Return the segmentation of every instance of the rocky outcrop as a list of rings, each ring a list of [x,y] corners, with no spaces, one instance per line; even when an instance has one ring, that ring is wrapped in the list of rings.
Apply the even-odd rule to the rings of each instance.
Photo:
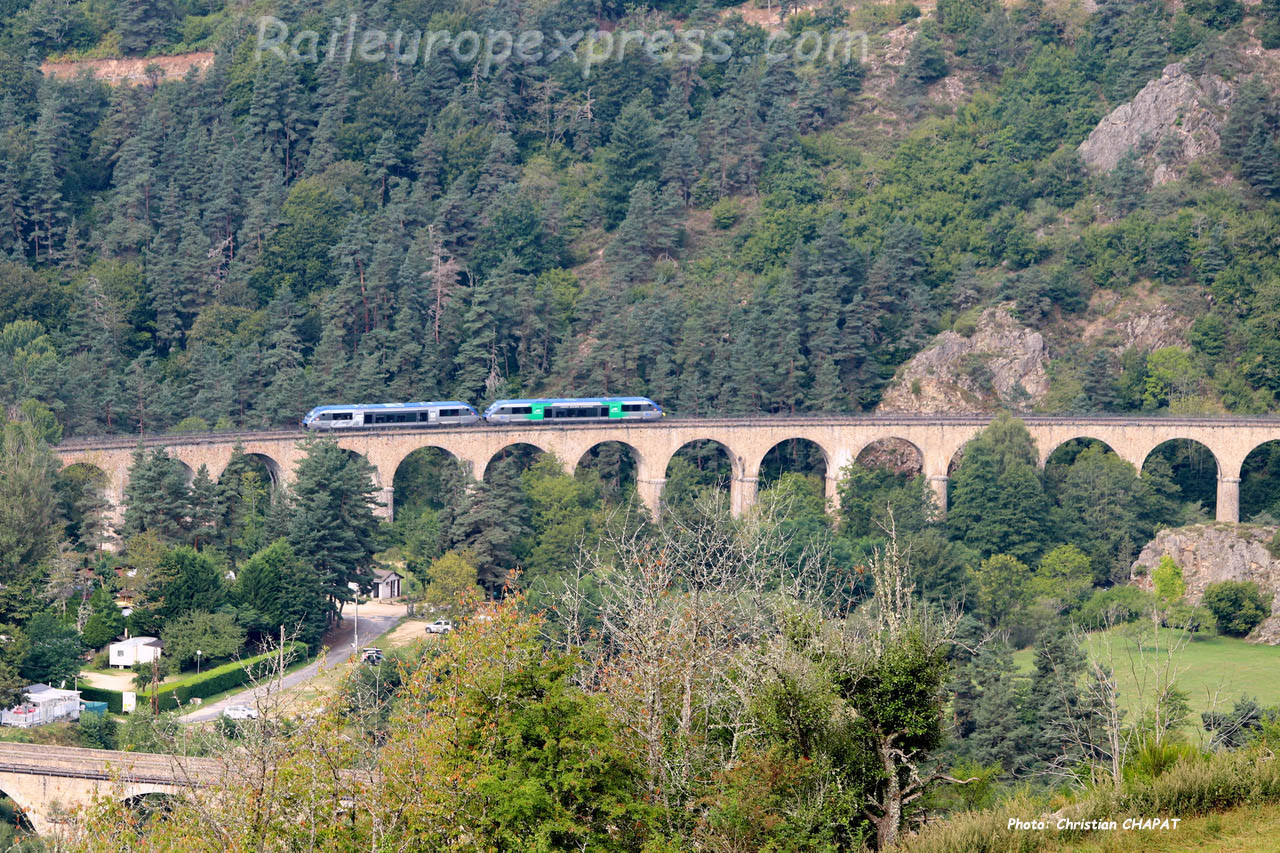
[[[135,84],[180,79],[194,68],[203,73],[213,66],[215,56],[214,52],[196,52],[179,55],[141,58],[95,59],[54,62],[45,62],[40,69],[45,76],[63,79],[72,79],[87,71],[96,79],[103,81],[110,85]]]
[[[1169,303],[1150,293],[1140,284],[1124,294],[1110,289],[1099,289],[1090,300],[1089,321],[1083,329],[1082,338],[1089,346],[1110,348],[1117,355],[1130,348],[1148,351],[1163,347],[1187,345],[1187,332],[1191,324],[1191,318],[1179,312]]]
[[[917,354],[900,369],[884,394],[876,411],[888,413],[955,412],[985,412],[1004,407],[1019,409],[1030,408],[1040,401],[1049,390],[1047,347],[1041,334],[1020,324],[1010,313],[1007,305],[986,309],[978,318],[968,336],[950,330],[939,334],[929,346]]]
[[[1220,144],[1219,131],[1232,97],[1232,89],[1222,79],[1212,75],[1192,77],[1180,62],[1166,66],[1160,78],[1148,83],[1131,102],[1121,105],[1104,117],[1078,149],[1083,162],[1094,171],[1108,171],[1114,168],[1129,149],[1136,149],[1139,155],[1149,155],[1154,163],[1156,183],[1174,178],[1175,165],[1218,150]]]
[[[1280,589],[1280,560],[1273,557],[1268,546],[1278,529],[1272,526],[1203,524],[1162,530],[1142,551],[1130,570],[1133,583],[1148,590],[1152,589],[1151,573],[1162,557],[1169,556],[1182,569],[1187,599],[1193,604],[1199,603],[1207,585],[1222,581],[1252,581],[1258,583],[1264,594],[1272,596],[1272,614],[1248,638],[1253,641],[1280,645],[1280,595],[1275,595]]]

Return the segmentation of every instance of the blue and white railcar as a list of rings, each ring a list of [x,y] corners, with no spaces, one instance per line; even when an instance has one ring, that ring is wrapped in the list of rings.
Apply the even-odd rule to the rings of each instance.
[[[468,404],[456,401],[443,402],[425,402],[337,405],[320,406],[313,409],[302,419],[302,426],[307,429],[323,431],[345,429],[446,426],[473,424],[481,419],[478,411]]]

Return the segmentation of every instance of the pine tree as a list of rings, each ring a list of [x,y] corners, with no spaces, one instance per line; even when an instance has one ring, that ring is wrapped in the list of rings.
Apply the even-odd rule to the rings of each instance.
[[[1085,655],[1069,633],[1059,627],[1051,627],[1036,640],[1035,667],[1028,699],[1032,730],[1036,735],[1029,742],[1041,768],[1067,769],[1099,756],[1089,755],[1087,743],[1094,743],[1092,714],[1080,683],[1086,667]]]
[[[1043,532],[1048,506],[1040,479],[1034,442],[1021,422],[1001,414],[977,437],[965,446],[964,454],[952,480],[952,495],[947,520],[954,538],[979,551],[983,555],[1006,554],[1032,562],[1044,546]]]
[[[172,543],[181,542],[186,538],[191,502],[185,466],[170,457],[165,449],[159,448],[148,454],[141,447],[134,454],[125,490],[124,536],[130,536],[144,532],[153,532],[163,540]]]
[[[842,223],[838,217],[833,216],[825,220],[807,258],[801,287],[807,339],[807,358],[813,373],[813,383],[807,396],[807,403],[812,411],[837,412],[848,409],[841,382],[841,366],[850,356],[861,352],[861,344],[856,333],[846,334],[846,317],[858,280],[857,263],[852,250],[842,234]]]
[[[372,466],[362,457],[350,455],[331,441],[309,440],[304,444],[305,456],[298,466],[292,492],[293,513],[288,538],[299,559],[314,568],[320,578],[320,588],[327,599],[330,616],[340,618],[342,608],[354,595],[348,584],[354,583],[366,588],[372,583],[373,556],[378,547],[377,540],[378,520],[373,513],[375,502]]]
[[[322,637],[326,624],[327,609],[320,578],[312,567],[298,557],[286,539],[280,539],[257,552],[240,567],[231,594],[242,620],[259,639],[276,639],[281,628],[299,641],[314,647]]]
[[[296,422],[305,413],[306,386],[301,344],[297,330],[298,310],[291,288],[286,282],[276,293],[267,307],[268,321],[266,347],[262,355],[261,370],[269,379],[264,395],[263,414],[264,425]]]
[[[191,409],[211,425],[235,411],[235,391],[229,363],[214,345],[200,342],[191,349],[192,383],[195,392]]]
[[[91,610],[89,617],[85,622],[82,631],[82,637],[85,645],[91,649],[99,649],[116,640],[125,630],[125,620],[119,608],[115,603],[108,589],[100,583],[93,591],[89,599]]]
[[[390,197],[390,182],[400,168],[400,157],[394,134],[391,129],[386,129],[380,138],[369,163],[374,178],[377,185],[378,198],[380,205],[385,206]]]
[[[480,584],[492,593],[497,593],[507,584],[509,572],[516,567],[518,544],[528,533],[528,508],[520,489],[511,460],[499,460],[492,463],[485,480],[474,484],[469,490],[464,509],[460,510],[450,528],[449,537],[451,547],[464,546],[474,554]]]
[[[34,183],[31,203],[33,228],[31,236],[35,260],[53,261],[58,243],[63,239],[68,216],[62,190],[62,183],[67,147],[68,126],[62,97],[55,85],[49,84],[41,89],[40,110],[35,129],[34,148],[31,155]]]
[[[687,206],[690,201],[690,193],[700,174],[702,162],[697,143],[693,136],[684,132],[672,142],[662,160],[661,179],[667,185],[673,187],[678,191],[681,202]]]
[[[197,471],[190,486],[190,514],[189,523],[191,544],[198,549],[210,543],[216,532],[216,524],[220,514],[218,503],[218,490],[216,484],[211,480],[207,466],[202,464]]]
[[[509,253],[488,277],[467,289],[467,309],[462,321],[460,345],[455,358],[456,396],[460,399],[488,399],[501,380],[510,355],[509,338],[512,318],[504,316],[504,306],[511,306],[511,300],[505,297],[519,290],[521,278],[515,256]]]
[[[1114,375],[1110,357],[1105,350],[1100,349],[1092,357],[1087,365],[1083,383],[1085,392],[1094,411],[1113,411],[1119,402],[1115,387]]]
[[[1107,179],[1105,185],[1105,190],[1118,212],[1124,214],[1131,212],[1141,204],[1147,190],[1147,177],[1140,164],[1136,149],[1130,148],[1121,158]]]
[[[340,277],[337,294],[340,301],[338,308],[344,315],[356,318],[355,326],[359,333],[368,333],[372,328],[372,312],[366,286],[366,271],[369,263],[370,247],[363,219],[359,213],[353,213],[348,218],[341,237],[330,251],[336,271]]]
[[[487,207],[496,197],[500,191],[518,180],[520,172],[517,162],[518,151],[510,133],[500,133],[494,137],[479,174],[474,196],[475,204],[481,211],[482,218]]]
[[[1261,47],[1268,50],[1280,49],[1280,0],[1262,0],[1257,9],[1257,13],[1262,22],[1257,33],[1261,43]]]
[[[322,326],[320,338],[307,371],[308,375],[307,384],[322,401],[341,402],[351,377],[351,356],[345,342],[346,332],[341,312],[331,301],[322,312]]]
[[[600,193],[607,225],[611,227],[620,223],[626,214],[633,188],[641,181],[657,179],[659,173],[657,132],[652,113],[639,101],[632,101],[623,108],[614,123],[609,145],[603,155],[604,181]]]
[[[900,85],[908,92],[918,93],[930,84],[946,76],[948,72],[945,56],[938,35],[936,25],[927,20],[922,23],[899,75]]]
[[[127,53],[133,55],[141,55],[166,42],[166,33],[173,20],[175,11],[170,0],[117,0],[115,5],[116,17],[116,31],[119,35],[121,48]]]
[[[1275,135],[1269,132],[1265,125],[1259,122],[1253,128],[1241,154],[1241,175],[1251,186],[1263,196],[1274,197],[1280,194],[1280,146],[1277,142]]]
[[[983,765],[999,764],[1007,775],[1023,771],[1035,760],[1029,748],[1039,735],[1026,724],[1022,714],[1024,699],[1010,649],[1004,643],[985,643],[960,677],[971,678],[978,690],[972,704],[965,712],[972,730],[962,745],[963,753],[972,760]]]

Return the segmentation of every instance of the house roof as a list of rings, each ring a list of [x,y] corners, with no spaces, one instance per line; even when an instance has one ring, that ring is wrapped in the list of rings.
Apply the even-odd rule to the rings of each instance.
[[[380,581],[384,581],[394,577],[403,579],[403,575],[393,570],[385,569],[379,569],[374,571],[375,580]]]
[[[23,691],[23,695],[32,703],[79,696],[79,691],[59,689],[42,683],[27,686]]]
[[[139,636],[130,638],[114,643],[110,643],[111,647],[138,647],[143,646],[162,647],[162,643],[158,638],[145,636]]]

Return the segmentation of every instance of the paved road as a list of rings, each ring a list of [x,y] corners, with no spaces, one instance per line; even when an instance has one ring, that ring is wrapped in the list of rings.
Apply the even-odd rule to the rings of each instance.
[[[376,612],[367,612],[375,608],[361,608],[359,643],[361,647],[372,645],[376,639],[395,626],[405,614],[405,608],[401,606],[378,605]],[[179,717],[182,722],[193,723],[210,721],[221,715],[223,709],[232,705],[255,704],[259,697],[278,687],[274,682],[269,685],[261,685],[255,688],[231,694],[214,703],[202,705],[199,709]],[[326,635],[324,641],[329,650],[324,661],[326,667],[333,667],[346,661],[353,652],[354,621],[348,616],[338,628]],[[279,687],[287,689],[310,679],[318,673],[321,662],[318,658],[307,665],[285,675]]]

